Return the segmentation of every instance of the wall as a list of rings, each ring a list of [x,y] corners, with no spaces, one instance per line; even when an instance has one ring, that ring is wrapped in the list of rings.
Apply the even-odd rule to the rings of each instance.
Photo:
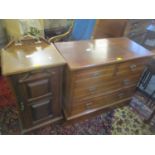
[[[18,38],[21,34],[19,26],[18,21],[17,19],[16,19],[6,19],[5,21],[4,19],[5,26],[8,34],[11,39],[13,37]]]
[[[44,36],[44,23],[42,19],[37,19],[25,20],[21,20],[21,21],[18,19],[5,19],[4,22],[9,38],[14,38],[16,39],[20,37],[26,32],[23,31],[28,31],[28,28],[33,25],[33,26],[39,28],[37,29],[41,30],[41,35]],[[22,23],[23,21],[23,25]]]

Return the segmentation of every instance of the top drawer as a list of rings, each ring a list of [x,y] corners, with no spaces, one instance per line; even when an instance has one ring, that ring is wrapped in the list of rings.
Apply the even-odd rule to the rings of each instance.
[[[80,70],[75,73],[75,79],[76,81],[89,78],[94,78],[103,76],[106,77],[112,77],[114,75],[115,65],[108,65],[104,66],[94,67],[88,69]]]
[[[118,80],[123,77],[125,78],[132,75],[139,75],[141,74],[143,70],[145,65],[149,59],[150,58],[142,58],[140,59],[132,60],[124,62],[117,63],[117,64],[108,65],[97,67],[95,67],[87,69],[76,71],[74,75],[75,80],[74,81],[75,87],[77,86],[79,87],[88,86],[92,85],[99,84],[104,81],[105,82],[111,81],[114,79],[119,78]]]
[[[146,63],[148,62],[149,58],[142,58],[140,59],[133,60],[125,62],[124,62],[117,64],[117,66],[116,75],[119,76],[127,75],[132,74],[141,73],[143,70]]]

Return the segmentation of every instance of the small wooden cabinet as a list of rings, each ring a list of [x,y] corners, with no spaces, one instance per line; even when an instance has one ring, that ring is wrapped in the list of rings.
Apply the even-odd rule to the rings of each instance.
[[[55,44],[60,53],[64,56],[68,64],[65,71],[65,76],[64,105],[64,110],[66,117],[68,120],[72,119],[109,107],[116,105],[128,103],[133,95],[138,81],[143,70],[145,64],[150,58],[153,54],[146,49],[132,41],[126,38],[113,38],[109,39],[102,39],[87,41],[70,42],[58,43]]]
[[[35,40],[23,40],[21,45],[17,45],[13,42],[7,47],[2,51],[2,69],[3,75],[6,75],[10,80],[14,89],[17,98],[18,104],[19,113],[21,122],[22,132],[26,132],[46,124],[62,119],[62,88],[63,70],[65,62],[61,55],[57,51],[55,47],[51,44],[50,46],[43,38],[40,43],[36,43]]]
[[[54,118],[60,119],[62,118],[61,109],[62,105],[61,104],[62,80],[63,74],[63,68],[61,67],[55,67],[53,68],[38,70],[34,71],[12,76],[10,78],[14,86],[19,104],[19,109],[21,114],[21,118],[23,126],[23,128],[28,128]]]

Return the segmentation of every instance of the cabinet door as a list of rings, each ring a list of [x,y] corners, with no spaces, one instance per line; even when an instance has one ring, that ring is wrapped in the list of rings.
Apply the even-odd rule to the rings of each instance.
[[[18,90],[17,94],[19,102],[20,111],[23,119],[22,118],[22,123],[24,128],[27,128],[42,122],[61,115],[61,87],[62,81],[61,83],[62,73],[62,69],[60,68],[56,68],[52,69],[48,69],[36,72],[30,72],[19,76],[17,81],[18,85]]]

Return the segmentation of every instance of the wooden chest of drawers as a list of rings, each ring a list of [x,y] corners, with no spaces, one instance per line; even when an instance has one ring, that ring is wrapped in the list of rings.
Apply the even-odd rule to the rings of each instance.
[[[42,39],[40,43],[37,43],[33,40],[23,40],[21,45],[17,45],[13,42],[7,47],[2,51],[2,69],[3,75],[7,76],[10,80],[14,89],[18,103],[18,106],[21,123],[22,132],[24,133],[52,122],[62,119],[62,104],[61,106],[62,98],[62,88],[63,70],[65,61],[61,55],[57,51],[54,45],[50,45]]]
[[[131,41],[126,38],[115,38],[111,39],[103,39],[91,41],[85,41],[57,43],[55,44],[57,48],[62,55],[66,60],[68,64],[66,68],[65,79],[64,86],[65,84],[64,97],[64,109],[67,120],[72,119],[108,107],[129,101],[135,90],[136,86],[141,74],[145,64],[150,58],[153,54],[148,51],[141,46]]]

